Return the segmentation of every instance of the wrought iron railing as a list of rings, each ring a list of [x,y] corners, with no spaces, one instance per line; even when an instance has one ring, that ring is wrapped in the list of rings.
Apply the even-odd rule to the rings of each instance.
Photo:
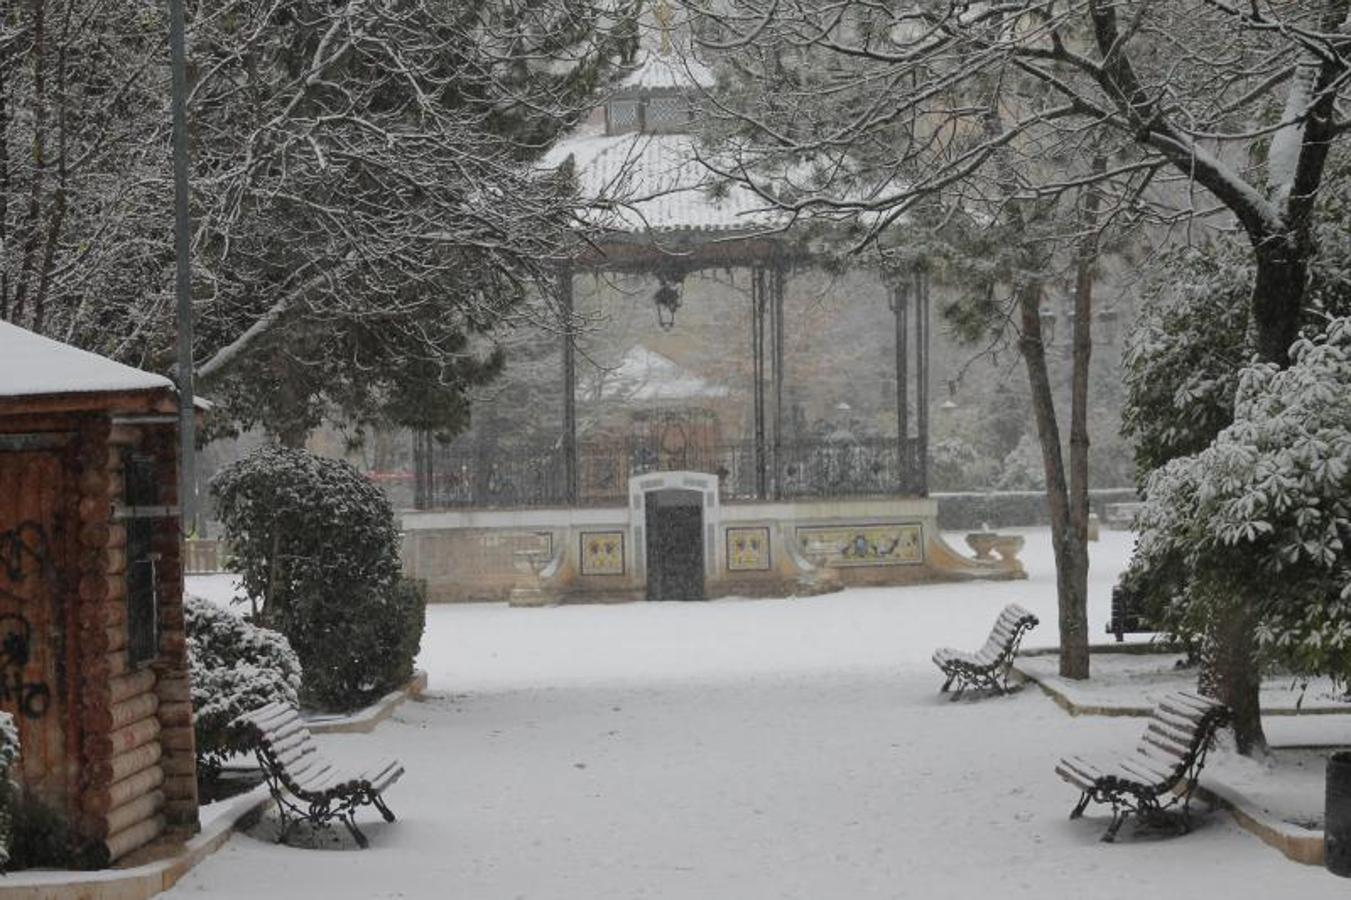
[[[759,448],[752,442],[713,445],[691,444],[672,449],[644,442],[578,445],[575,498],[571,497],[562,447],[422,445],[417,456],[417,504],[418,509],[626,505],[629,478],[655,471],[688,470],[718,475],[722,501],[913,495],[925,493],[917,440],[878,439],[798,441]]]

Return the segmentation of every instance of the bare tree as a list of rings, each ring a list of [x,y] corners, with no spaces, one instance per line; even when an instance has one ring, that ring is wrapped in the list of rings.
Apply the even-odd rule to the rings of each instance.
[[[555,136],[585,113],[616,62],[632,51],[634,0],[497,0],[475,4],[428,0],[397,4],[264,1],[198,6],[188,22],[196,361],[203,386],[236,425],[261,424],[292,443],[324,416],[407,418],[414,411],[448,428],[462,412],[455,403],[399,404],[410,392],[454,395],[492,376],[500,365],[488,336],[513,312],[528,291],[547,293],[555,262],[586,238],[568,172],[546,171],[537,162]],[[158,13],[116,0],[35,0],[9,10],[0,29],[0,243],[0,316],[151,368],[167,368],[173,358],[171,206],[166,28]]]
[[[705,47],[723,52],[764,97],[757,106],[729,91],[713,98],[712,107],[728,121],[735,162],[723,170],[791,214],[855,223],[860,245],[876,241],[923,203],[936,201],[945,209],[1003,213],[1008,204],[1061,196],[1093,184],[1102,224],[1143,215],[1170,222],[1237,224],[1250,240],[1256,272],[1249,303],[1261,358],[1286,366],[1288,347],[1297,334],[1308,262],[1313,250],[1313,204],[1329,154],[1348,124],[1342,113],[1348,70],[1347,0],[1270,0],[1244,4],[1215,0],[1015,0],[1011,2],[736,0],[691,2]],[[1230,648],[1223,658],[1245,661],[1223,676],[1223,696],[1237,711],[1241,747],[1261,745],[1255,673],[1249,648]],[[1001,159],[1015,154],[1016,193],[1000,180]],[[984,126],[993,109],[1004,125],[995,133]]]

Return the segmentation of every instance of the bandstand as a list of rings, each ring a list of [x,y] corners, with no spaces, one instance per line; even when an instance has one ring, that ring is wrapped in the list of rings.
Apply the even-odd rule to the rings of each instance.
[[[786,224],[755,195],[741,186],[720,184],[700,159],[693,117],[699,92],[713,86],[713,74],[689,53],[675,53],[666,29],[653,29],[661,43],[641,49],[634,68],[590,119],[551,150],[545,164],[572,168],[584,198],[608,198],[604,237],[558,266],[557,299],[566,323],[559,352],[562,395],[561,435],[544,446],[483,455],[419,441],[416,510],[404,515],[405,563],[409,573],[426,581],[430,598],[448,600],[508,599],[517,604],[824,592],[843,584],[902,584],[956,579],[1024,577],[1016,558],[976,561],[945,545],[936,527],[937,504],[927,496],[930,319],[929,278],[923,267],[871,274],[890,307],[894,357],[883,362],[894,381],[895,433],[882,436],[804,435],[784,406],[787,384],[785,293],[792,278],[814,267],[813,238]],[[590,274],[641,276],[656,286],[650,294],[661,329],[677,329],[686,282],[704,272],[737,272],[749,289],[713,298],[726,305],[749,302],[749,326],[742,342],[751,362],[748,425],[730,441],[698,410],[673,410],[655,398],[623,439],[578,439],[576,278]],[[720,397],[692,372],[668,380]]]

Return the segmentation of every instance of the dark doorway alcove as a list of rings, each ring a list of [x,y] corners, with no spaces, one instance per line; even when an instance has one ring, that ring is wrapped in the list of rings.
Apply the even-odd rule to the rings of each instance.
[[[646,494],[646,541],[647,579],[646,596],[648,600],[705,600],[702,492],[690,490],[660,490]]]

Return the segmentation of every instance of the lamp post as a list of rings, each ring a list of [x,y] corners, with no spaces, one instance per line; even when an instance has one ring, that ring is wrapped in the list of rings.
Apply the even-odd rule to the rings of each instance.
[[[188,198],[188,164],[185,101],[186,94],[185,19],[183,0],[169,0],[171,65],[172,150],[173,154],[176,270],[175,286],[176,298],[179,412],[179,456],[180,476],[179,503],[182,527],[186,533],[196,531],[196,490],[194,394],[193,385],[193,317],[189,249],[190,231]]]

